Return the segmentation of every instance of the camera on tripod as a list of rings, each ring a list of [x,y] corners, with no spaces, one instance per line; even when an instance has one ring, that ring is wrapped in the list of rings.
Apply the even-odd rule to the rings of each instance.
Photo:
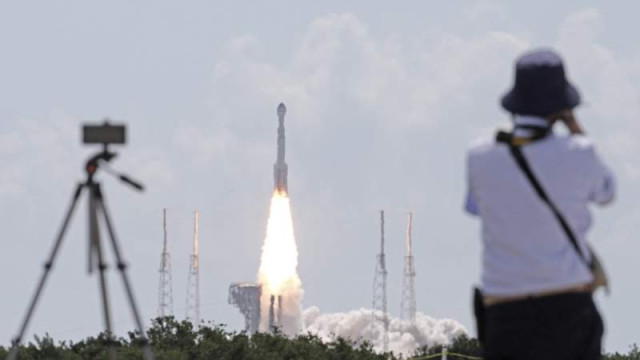
[[[110,144],[126,144],[126,127],[123,125],[115,124],[111,124],[109,119],[105,119],[104,123],[99,125],[83,125],[83,130],[82,135],[84,144],[102,144],[106,146]]]
[[[108,231],[106,237],[113,252],[117,264],[116,269],[120,272],[139,336],[145,360],[154,360],[138,308],[134,300],[133,291],[126,270],[127,266],[123,259],[112,222],[105,204],[105,199],[101,189],[101,184],[93,176],[101,169],[139,191],[143,190],[142,184],[110,168],[109,163],[116,156],[115,152],[109,151],[108,144],[126,144],[126,127],[120,124],[116,125],[109,123],[109,119],[105,119],[103,123],[98,125],[83,125],[82,138],[84,144],[102,144],[103,148],[87,160],[85,167],[87,178],[82,182],[78,183],[62,225],[50,254],[45,264],[43,273],[39,281],[18,334],[13,340],[11,349],[7,360],[17,360],[20,345],[32,316],[61,245],[72,216],[82,193],[86,190],[88,194],[89,240],[89,274],[96,268],[99,272],[99,278],[109,355],[109,359],[116,360],[115,340],[112,330],[111,310],[108,298],[105,272],[107,268],[104,253],[100,222],[101,220]]]

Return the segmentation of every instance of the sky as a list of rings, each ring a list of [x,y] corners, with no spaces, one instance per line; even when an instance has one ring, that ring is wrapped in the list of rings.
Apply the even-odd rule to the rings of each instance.
[[[316,307],[323,313],[344,312],[371,306],[373,275],[379,236],[378,210],[385,209],[386,223],[389,313],[397,317],[400,306],[406,213],[412,211],[418,311],[433,317],[460,321],[472,334],[471,287],[479,281],[479,222],[462,212],[465,189],[464,158],[468,143],[509,124],[497,100],[511,86],[514,58],[532,47],[553,47],[563,55],[570,80],[579,88],[585,101],[576,114],[618,178],[618,202],[606,209],[593,209],[594,223],[590,236],[611,277],[612,295],[596,295],[606,323],[605,350],[626,351],[638,338],[638,274],[640,191],[635,185],[640,178],[640,45],[632,37],[640,32],[637,1],[562,1],[513,2],[490,0],[432,2],[328,1],[308,3],[291,1],[249,2],[225,1],[124,1],[94,2],[9,1],[0,3],[0,224],[3,236],[0,242],[0,343],[7,345],[17,331],[76,184],[83,179],[84,160],[99,148],[80,144],[80,125],[107,117],[128,124],[128,145],[113,148],[119,153],[112,166],[145,183],[146,192],[138,193],[103,173],[100,178],[145,323],[157,314],[163,207],[168,209],[168,237],[172,260],[175,316],[184,318],[189,255],[192,249],[193,211],[200,211],[202,318],[241,330],[243,317],[227,303],[228,285],[236,281],[255,281],[266,228],[276,152],[277,104],[287,104],[286,130],[290,196],[299,255],[299,272],[304,288],[303,307]],[[87,276],[86,198],[82,198],[26,338],[47,332],[57,339],[77,339],[96,334],[102,327],[97,276]],[[123,333],[134,328],[118,276],[109,272],[116,333]]]

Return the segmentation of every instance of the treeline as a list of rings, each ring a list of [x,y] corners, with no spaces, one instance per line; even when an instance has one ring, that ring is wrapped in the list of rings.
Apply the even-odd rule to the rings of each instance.
[[[242,332],[229,332],[222,326],[209,326],[205,325],[195,328],[190,322],[184,321],[180,322],[171,317],[153,319],[152,325],[148,330],[148,335],[153,352],[157,360],[329,360],[403,360],[402,356],[391,354],[381,354],[374,352],[372,344],[365,342],[356,342],[341,338],[328,342],[322,341],[317,335],[305,334],[290,338],[278,333],[259,333],[250,337]],[[118,338],[112,341],[104,333],[78,342],[66,341],[57,342],[49,336],[37,337],[19,349],[19,360],[107,360],[109,343],[112,342],[119,360],[142,360],[142,353],[137,335],[131,331],[127,337]],[[481,357],[481,348],[476,340],[463,335],[454,340],[448,347],[449,359],[456,359],[455,353],[477,357]],[[640,352],[635,343],[628,354],[607,354],[604,360],[640,360]],[[442,346],[424,347],[418,349],[411,358],[419,358],[442,353]],[[0,347],[0,359],[5,359],[9,349]]]

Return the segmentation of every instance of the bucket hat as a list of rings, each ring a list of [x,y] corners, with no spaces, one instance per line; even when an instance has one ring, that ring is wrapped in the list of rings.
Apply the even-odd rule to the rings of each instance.
[[[546,116],[564,109],[572,109],[580,103],[580,95],[578,91],[566,78],[562,58],[556,53],[549,49],[540,49],[527,52],[518,58],[515,67],[515,85],[501,98],[501,105],[508,111],[515,114],[525,115]]]

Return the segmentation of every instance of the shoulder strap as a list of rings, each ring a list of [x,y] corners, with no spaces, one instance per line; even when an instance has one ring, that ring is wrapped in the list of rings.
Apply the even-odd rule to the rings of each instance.
[[[565,233],[570,242],[584,264],[590,269],[592,268],[592,264],[588,262],[585,256],[579,248],[576,237],[563,216],[555,205],[551,200],[535,176],[529,165],[527,160],[522,152],[520,146],[513,145],[512,137],[510,133],[499,132],[497,138],[498,142],[506,143],[509,147],[510,152],[518,165],[529,181],[542,201],[549,207]]]

